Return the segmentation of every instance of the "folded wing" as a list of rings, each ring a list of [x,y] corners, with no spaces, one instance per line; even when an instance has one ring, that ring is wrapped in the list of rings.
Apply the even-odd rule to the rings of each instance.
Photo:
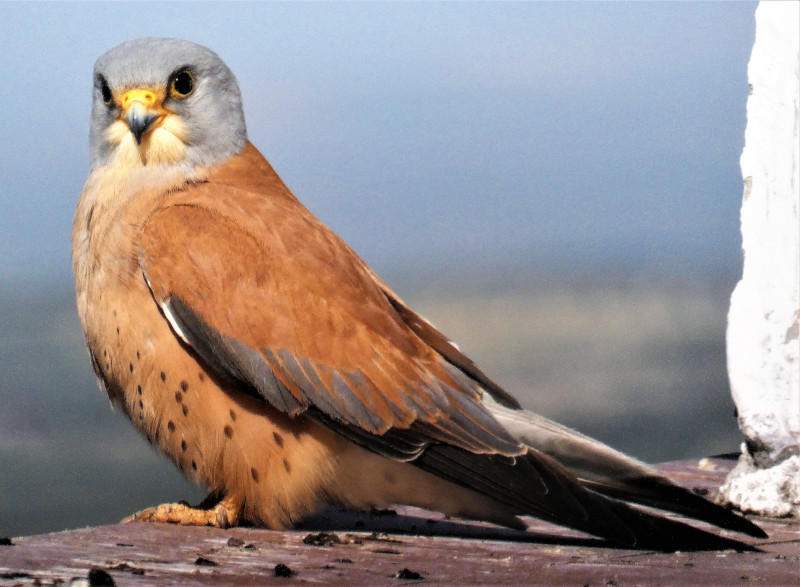
[[[407,461],[445,479],[486,495],[520,515],[531,515],[605,537],[622,544],[666,548],[745,546],[670,520],[655,517],[605,497],[595,491],[630,498],[657,492],[659,481],[643,490],[611,466],[609,475],[578,474],[580,481],[556,461],[565,456],[544,446],[535,421],[518,422],[521,412],[516,401],[490,380],[446,338],[410,310],[378,280],[354,252],[291,197],[270,198],[252,191],[211,182],[191,186],[148,219],[142,230],[140,266],[154,299],[175,332],[209,367],[236,389],[262,399],[288,415],[312,417],[360,446],[393,459]],[[757,535],[746,523],[735,528]],[[581,459],[564,464],[580,470]]]

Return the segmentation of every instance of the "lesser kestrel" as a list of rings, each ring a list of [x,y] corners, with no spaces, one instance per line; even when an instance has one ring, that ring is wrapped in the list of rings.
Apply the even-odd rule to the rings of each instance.
[[[718,548],[740,543],[630,506],[620,499],[669,510],[754,536],[765,536],[756,525],[669,482],[648,466],[558,424],[523,409],[441,333],[402,302],[345,243],[304,208],[247,138],[237,80],[222,60],[207,48],[183,40],[148,38],[124,43],[101,56],[95,64],[90,136],[91,171],[80,198],[73,226],[73,256],[78,308],[94,371],[111,399],[151,443],[211,494],[201,508],[169,503],[135,514],[134,519],[225,526],[245,521],[273,528],[288,528],[307,515],[334,503],[356,509],[406,504],[524,529],[523,516],[534,516],[599,536],[621,545],[667,549]]]

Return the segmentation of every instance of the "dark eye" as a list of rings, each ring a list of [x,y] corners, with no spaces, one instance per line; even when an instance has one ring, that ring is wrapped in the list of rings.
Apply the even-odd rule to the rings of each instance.
[[[189,70],[181,70],[170,77],[169,89],[170,97],[177,100],[183,99],[189,96],[194,91],[194,80],[193,76]]]
[[[111,104],[113,100],[113,95],[104,77],[100,76],[99,78],[100,86],[102,97],[104,101],[107,105]]]

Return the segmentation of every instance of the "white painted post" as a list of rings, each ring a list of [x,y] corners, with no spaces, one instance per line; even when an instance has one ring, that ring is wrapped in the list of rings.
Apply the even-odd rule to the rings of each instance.
[[[756,11],[756,38],[748,68],[751,92],[747,105],[747,124],[741,166],[744,182],[741,222],[744,256],[743,276],[732,294],[728,322],[727,341],[728,369],[733,398],[737,408],[740,428],[746,439],[739,462],[721,489],[722,499],[743,510],[773,516],[800,516],[800,1],[761,2]]]

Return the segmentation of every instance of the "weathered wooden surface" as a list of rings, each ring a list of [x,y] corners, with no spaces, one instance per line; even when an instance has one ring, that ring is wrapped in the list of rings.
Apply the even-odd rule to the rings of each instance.
[[[409,508],[358,516],[337,511],[308,521],[301,530],[281,532],[242,528],[225,530],[142,524],[115,525],[13,539],[11,545],[0,545],[0,584],[56,584],[76,579],[99,584],[110,579],[118,585],[244,585],[298,582],[361,585],[405,585],[423,580],[430,583],[518,585],[525,584],[614,585],[659,584],[756,585],[800,584],[800,523],[778,520],[758,520],[771,537],[767,540],[744,540],[761,548],[762,552],[716,552],[668,554],[610,548],[606,543],[538,522],[526,533],[443,520],[441,516]],[[732,462],[708,458],[701,468],[696,460],[665,464],[662,468],[680,483],[704,492],[718,486]]]

